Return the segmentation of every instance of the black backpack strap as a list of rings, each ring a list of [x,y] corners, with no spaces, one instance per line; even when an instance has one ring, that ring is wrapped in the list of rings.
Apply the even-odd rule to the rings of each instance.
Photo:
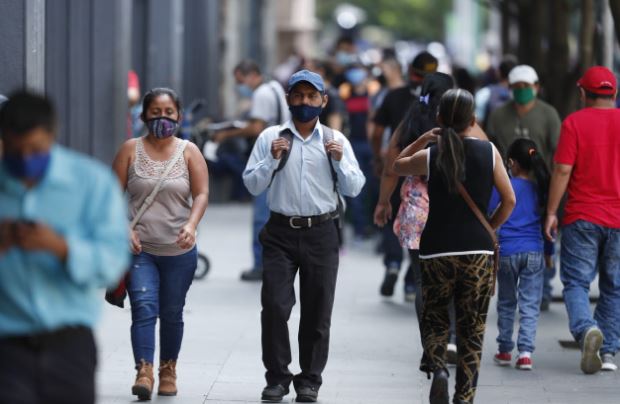
[[[274,171],[271,178],[270,182],[268,186],[269,187],[271,186],[275,177],[277,173],[283,169],[287,162],[290,154],[288,151],[283,151],[278,167]],[[294,136],[291,130],[286,128],[279,132],[279,137],[284,138],[289,141],[290,146],[292,147]]]

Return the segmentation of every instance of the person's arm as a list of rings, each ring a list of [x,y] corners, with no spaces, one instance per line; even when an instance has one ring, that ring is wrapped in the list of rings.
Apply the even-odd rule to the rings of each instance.
[[[393,171],[392,167],[400,152],[399,144],[402,128],[402,122],[401,124],[391,138],[386,155],[386,161],[383,167],[380,183],[380,192],[378,202],[374,214],[374,223],[378,226],[382,227],[391,219],[392,215],[391,197],[395,190],[398,184],[398,175]]]
[[[263,132],[259,137],[255,144],[242,176],[245,186],[251,194],[257,196],[266,190],[270,184],[273,172],[278,167],[283,151],[288,151],[291,146],[285,138],[277,138],[269,143],[269,132]]]
[[[136,139],[130,139],[122,145],[113,162],[112,168],[118,179],[123,193],[127,187],[129,166],[130,166],[132,157],[135,151]],[[139,254],[141,251],[141,243],[137,232],[133,229],[129,229],[130,245],[130,249],[133,254]]]
[[[190,180],[190,186],[193,200],[189,218],[187,223],[183,227],[180,232],[176,243],[183,249],[191,248],[195,243],[196,228],[203,216],[208,204],[209,186],[209,178],[208,169],[204,158],[195,144],[189,142],[184,153],[187,157],[187,162]]]
[[[128,176],[129,167],[131,162],[131,158],[135,150],[136,139],[130,139],[125,142],[118,151],[112,164],[112,168],[118,179],[122,190],[125,191],[127,186]]]
[[[545,235],[548,240],[554,241],[557,233],[558,223],[557,211],[559,207],[562,198],[568,186],[572,172],[574,166],[563,164],[555,164],[554,170],[552,175],[548,199],[545,223]]]
[[[254,138],[260,135],[261,132],[267,127],[267,123],[260,119],[251,119],[244,128],[236,128],[223,130],[215,133],[213,137],[213,142],[220,143],[228,139],[237,137],[248,138]]]
[[[437,142],[439,136],[440,130],[438,127],[425,133],[403,150],[398,156],[392,166],[393,172],[400,176],[411,175],[428,175],[427,158],[428,153],[425,149],[429,143]]]
[[[492,228],[496,230],[509,218],[516,204],[516,198],[511,184],[500,154],[498,150],[494,147],[494,154],[495,164],[493,174],[495,187],[499,195],[500,201],[499,207],[495,211],[491,217],[489,222]]]
[[[126,203],[119,185],[112,176],[102,176],[97,179],[90,178],[94,181],[88,188],[88,205],[85,209],[84,217],[80,224],[67,232],[64,236],[68,249],[65,266],[71,279],[77,284],[104,287],[113,286],[128,268],[130,255],[127,246],[129,242],[127,229],[128,225]]]

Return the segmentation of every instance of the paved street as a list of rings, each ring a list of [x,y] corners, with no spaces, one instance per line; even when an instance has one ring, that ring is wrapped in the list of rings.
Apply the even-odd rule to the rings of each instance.
[[[185,317],[185,338],[178,365],[179,395],[173,398],[155,396],[153,401],[160,403],[257,403],[264,384],[260,347],[259,284],[242,283],[238,280],[240,271],[250,265],[250,207],[238,205],[210,207],[200,229],[200,250],[208,255],[212,263],[212,271],[205,280],[195,282],[189,293]],[[330,356],[319,398],[321,403],[400,404],[426,403],[430,383],[417,368],[421,354],[418,329],[413,305],[404,303],[400,282],[397,295],[387,300],[379,296],[378,289],[382,274],[381,258],[374,254],[374,241],[347,248],[341,259],[338,289],[332,324],[332,339]],[[496,349],[496,309],[492,302],[487,325],[486,341],[476,403],[491,404],[551,403],[556,404],[616,404],[620,402],[620,380],[618,372],[585,376],[579,370],[579,351],[563,349],[557,341],[570,339],[564,305],[553,303],[550,311],[542,315],[537,340],[538,348],[533,358],[535,370],[527,372],[493,366],[492,356]],[[107,305],[97,333],[99,346],[98,403],[105,404],[133,402],[130,390],[135,374],[129,336],[130,312]],[[290,330],[296,359],[297,307],[293,313]],[[293,401],[294,393],[286,397],[285,403]],[[298,368],[295,358],[291,371],[296,372]]]

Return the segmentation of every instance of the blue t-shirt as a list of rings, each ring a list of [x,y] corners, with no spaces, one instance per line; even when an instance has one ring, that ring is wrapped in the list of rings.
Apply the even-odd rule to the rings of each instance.
[[[499,229],[500,255],[505,256],[526,252],[543,252],[543,245],[542,226],[536,185],[531,181],[519,178],[511,178],[511,183],[515,193],[516,199],[516,205],[510,217]],[[499,204],[500,198],[496,189],[493,189],[489,209],[491,212],[495,210]]]

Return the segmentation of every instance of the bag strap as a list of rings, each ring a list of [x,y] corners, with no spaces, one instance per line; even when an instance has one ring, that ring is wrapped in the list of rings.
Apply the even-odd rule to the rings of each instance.
[[[277,173],[283,169],[287,162],[289,157],[289,151],[283,151],[281,157],[280,161],[276,169],[272,174],[271,179],[269,183],[268,188],[272,185],[274,179]],[[291,130],[286,128],[279,132],[279,136],[288,140],[291,148],[292,149],[293,142],[295,137]]]
[[[482,213],[465,188],[462,183],[458,183],[457,188],[459,193],[479,221],[490,235],[495,246],[498,244],[498,241],[496,233],[492,228],[489,222],[483,213]]]
[[[183,155],[185,149],[188,143],[187,139],[180,142],[182,142],[173,156],[173,157],[165,168],[163,173],[154,188],[144,201],[130,225],[131,229],[134,229],[137,224],[146,211],[152,204],[155,198],[159,192],[162,186],[164,181],[167,177],[176,163]]]

